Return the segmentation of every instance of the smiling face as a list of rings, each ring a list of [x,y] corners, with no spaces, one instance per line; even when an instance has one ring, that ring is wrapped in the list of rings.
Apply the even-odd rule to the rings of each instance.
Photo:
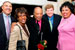
[[[8,2],[5,2],[2,6],[2,12],[6,14],[7,15],[11,14],[12,10],[12,4]]]
[[[26,23],[26,20],[27,18],[25,13],[18,13],[18,22],[22,25]]]
[[[34,16],[36,20],[40,21],[42,19],[43,13],[42,9],[38,7],[36,7],[34,11]]]
[[[71,13],[70,9],[66,6],[65,5],[62,9],[62,13],[61,11],[63,17],[66,18],[70,17]]]
[[[52,17],[54,12],[53,8],[50,8],[46,10],[46,14],[50,17]]]

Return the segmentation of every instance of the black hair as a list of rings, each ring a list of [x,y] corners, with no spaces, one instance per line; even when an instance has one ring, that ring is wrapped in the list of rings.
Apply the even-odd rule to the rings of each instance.
[[[68,1],[65,2],[61,5],[60,10],[62,13],[62,9],[64,6],[69,8],[72,14],[73,13],[74,15],[74,8],[73,4]]]
[[[29,16],[27,11],[28,10],[23,7],[19,7],[21,8],[16,8],[15,13],[15,17],[18,22],[17,17],[18,19],[18,13],[25,13],[27,18],[29,17]]]

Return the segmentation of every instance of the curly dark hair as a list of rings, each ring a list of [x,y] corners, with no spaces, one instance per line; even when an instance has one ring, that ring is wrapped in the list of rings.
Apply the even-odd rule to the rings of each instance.
[[[21,8],[16,8],[15,13],[15,17],[17,21],[18,15],[18,13],[25,13],[27,18],[29,17],[27,10],[23,7],[19,7]]]
[[[64,6],[69,8],[72,14],[73,13],[74,15],[74,8],[73,4],[68,1],[65,2],[61,5],[60,10],[62,13],[62,9]]]

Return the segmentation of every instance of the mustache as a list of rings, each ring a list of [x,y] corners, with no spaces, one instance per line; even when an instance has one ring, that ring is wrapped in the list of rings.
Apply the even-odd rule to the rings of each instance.
[[[39,16],[39,17],[36,18],[43,18]]]
[[[12,10],[9,8],[5,9],[8,10]]]

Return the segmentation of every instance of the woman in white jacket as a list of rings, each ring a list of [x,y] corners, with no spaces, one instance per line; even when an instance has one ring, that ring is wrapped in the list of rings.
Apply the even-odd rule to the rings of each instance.
[[[25,40],[26,50],[28,50],[28,41],[29,41],[29,35],[30,35],[27,25],[26,25],[26,20],[27,20],[27,10],[25,8],[21,7],[21,8],[18,8],[15,10],[15,14],[16,14],[17,20],[19,21],[15,24],[14,28],[13,29],[10,36],[10,40],[9,40],[9,48],[8,48],[9,50],[16,50],[16,47],[17,47],[17,41],[21,39],[21,35],[20,35],[20,28],[21,28],[21,32],[22,32],[22,38],[23,38],[23,40]],[[16,25],[16,24],[18,24]],[[19,25],[17,26],[17,25]],[[20,26],[18,27],[18,26]],[[21,27],[19,28],[19,27]]]

